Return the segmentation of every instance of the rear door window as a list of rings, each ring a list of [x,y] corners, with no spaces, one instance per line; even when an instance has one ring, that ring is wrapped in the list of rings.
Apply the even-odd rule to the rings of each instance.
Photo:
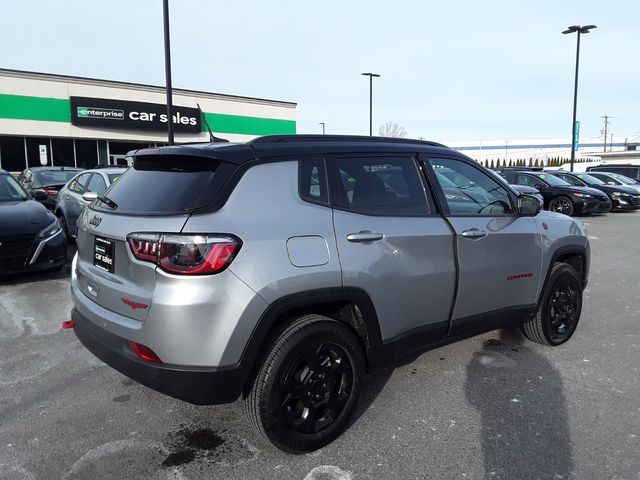
[[[146,155],[135,158],[133,167],[128,169],[104,194],[118,206],[114,209],[98,200],[93,208],[117,214],[133,214],[170,215],[188,212],[205,207],[214,201],[222,186],[236,168],[234,165],[211,158],[175,155]]]
[[[415,216],[428,214],[430,210],[424,188],[419,176],[419,171],[413,157],[394,157],[383,156],[379,157],[335,157],[331,175],[332,193],[332,203],[338,208],[361,214],[379,216]]]

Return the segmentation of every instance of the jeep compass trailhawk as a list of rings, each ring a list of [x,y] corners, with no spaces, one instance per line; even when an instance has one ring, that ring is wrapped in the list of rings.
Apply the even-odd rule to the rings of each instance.
[[[332,441],[346,428],[355,409],[366,374],[433,347],[501,327],[519,326],[527,338],[546,345],[559,346],[572,336],[578,323],[589,266],[589,245],[582,223],[555,212],[541,212],[537,198],[517,192],[471,159],[436,143],[400,139],[302,135],[261,137],[245,144],[221,143],[172,146],[131,152],[133,166],[79,217],[76,255],[72,267],[73,325],[80,341],[102,361],[142,384],[193,404],[229,403],[241,397],[253,427],[277,447],[292,452],[312,451]]]

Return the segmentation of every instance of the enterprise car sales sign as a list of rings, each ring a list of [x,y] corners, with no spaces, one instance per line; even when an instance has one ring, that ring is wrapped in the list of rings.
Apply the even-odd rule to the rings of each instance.
[[[162,131],[167,129],[167,120],[166,105],[151,103],[99,98],[78,97],[72,96],[70,99],[72,124],[78,126],[97,127],[128,130],[151,130]],[[174,131],[188,133],[201,133],[200,111],[196,108],[177,106],[173,105],[173,121]]]

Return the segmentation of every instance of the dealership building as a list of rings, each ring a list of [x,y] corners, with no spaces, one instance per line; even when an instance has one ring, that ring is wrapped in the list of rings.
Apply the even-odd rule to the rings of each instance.
[[[162,145],[167,142],[167,123],[165,91],[163,87],[59,75],[0,69],[0,168],[11,171],[20,171],[30,166],[50,165],[89,168],[99,165],[125,164],[124,156],[128,151],[142,147]],[[176,143],[209,141],[209,128],[216,137],[232,141],[246,141],[260,135],[296,133],[296,103],[180,89],[173,89],[173,123]]]

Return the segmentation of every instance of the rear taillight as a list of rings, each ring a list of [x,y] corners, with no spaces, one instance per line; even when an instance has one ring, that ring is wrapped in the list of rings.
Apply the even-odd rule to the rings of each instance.
[[[224,236],[134,233],[127,236],[127,241],[134,256],[139,260],[154,263],[167,272],[178,274],[195,275],[213,274],[222,271],[233,261],[241,246],[241,241],[234,237]]]

